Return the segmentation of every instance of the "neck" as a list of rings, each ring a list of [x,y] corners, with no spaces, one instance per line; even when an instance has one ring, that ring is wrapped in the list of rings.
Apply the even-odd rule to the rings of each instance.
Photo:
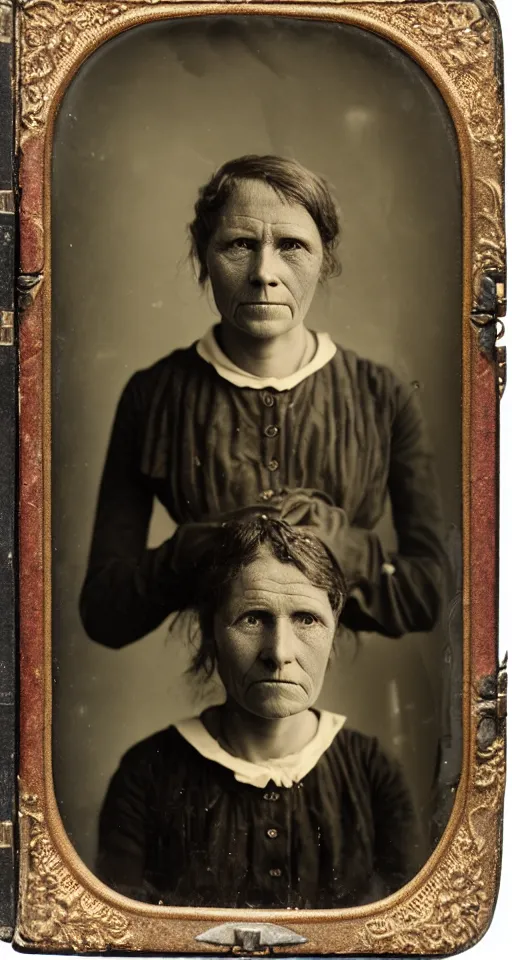
[[[309,709],[288,717],[268,720],[246,712],[228,700],[224,705],[219,707],[217,737],[226,749],[234,755],[250,762],[256,763],[284,757],[298,752],[310,742],[315,735],[318,725],[318,716]]]
[[[222,349],[233,363],[250,374],[262,378],[266,377],[283,378],[291,375],[311,361],[316,351],[316,340],[312,333],[301,325],[274,339],[256,339],[234,328],[226,322],[222,322],[220,332]]]

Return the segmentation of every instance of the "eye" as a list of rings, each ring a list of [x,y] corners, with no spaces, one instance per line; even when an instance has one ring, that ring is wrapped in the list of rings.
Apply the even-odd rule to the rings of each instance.
[[[319,622],[317,617],[313,614],[309,612],[305,611],[300,611],[296,616],[300,623],[306,626],[311,626],[316,624]]]
[[[238,237],[231,241],[231,247],[238,250],[247,250],[252,249],[254,245],[254,241],[250,238],[244,237]]]
[[[281,250],[285,252],[298,250],[303,249],[304,245],[301,241],[296,238],[289,237],[285,237],[280,240],[279,245]]]
[[[240,622],[248,626],[260,626],[264,618],[264,613],[261,611],[255,610],[253,611],[249,611],[242,615]]]

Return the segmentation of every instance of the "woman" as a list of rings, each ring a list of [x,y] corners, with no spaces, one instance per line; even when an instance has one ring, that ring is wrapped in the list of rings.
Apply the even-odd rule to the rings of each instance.
[[[248,156],[226,163],[200,192],[190,232],[201,285],[210,282],[221,321],[197,343],[174,352],[131,378],[119,402],[102,479],[88,569],[80,601],[84,628],[95,641],[119,648],[153,631],[170,612],[188,604],[192,570],[213,525],[242,508],[274,504],[279,512],[283,498],[298,489],[311,506],[311,516],[332,511],[341,532],[337,547],[352,587],[343,618],[347,627],[395,636],[433,628],[439,614],[444,559],[442,523],[431,456],[413,388],[398,381],[391,371],[336,346],[328,335],[307,330],[305,320],[318,282],[337,271],[336,248],[340,227],[327,183],[295,162],[272,156]],[[156,549],[147,549],[148,528],[155,496],[178,525],[177,533]],[[388,490],[391,497],[398,550],[388,557],[373,529],[382,516]]]
[[[226,688],[226,702],[196,718],[166,729],[139,743],[124,756],[107,792],[100,819],[98,874],[108,885],[129,896],[154,903],[197,906],[291,908],[327,908],[357,906],[387,896],[409,880],[418,864],[418,845],[411,803],[398,767],[387,760],[374,739],[345,728],[343,716],[315,711],[346,591],[344,579],[325,544],[311,532],[264,516],[243,522],[229,522],[217,531],[196,582],[201,642],[194,661],[195,672],[217,668]]]

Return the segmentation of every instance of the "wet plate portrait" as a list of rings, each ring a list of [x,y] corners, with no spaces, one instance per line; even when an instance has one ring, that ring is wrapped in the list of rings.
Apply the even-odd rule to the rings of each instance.
[[[20,248],[20,904],[16,943],[38,951],[338,954],[451,954],[479,939],[491,920],[498,878],[504,773],[505,670],[499,670],[496,641],[497,407],[505,384],[505,357],[499,342],[505,305],[501,40],[494,4],[438,0],[316,3],[168,3],[157,0],[24,0],[18,8]]]

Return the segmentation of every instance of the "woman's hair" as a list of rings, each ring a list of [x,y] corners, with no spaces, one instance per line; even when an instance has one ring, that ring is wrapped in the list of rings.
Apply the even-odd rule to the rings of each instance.
[[[215,664],[214,619],[224,600],[227,591],[242,569],[254,561],[262,547],[267,548],[276,559],[283,563],[292,564],[315,586],[326,591],[334,616],[338,620],[348,591],[345,577],[323,543],[308,530],[290,526],[286,522],[263,515],[246,521],[229,521],[219,528],[197,572],[195,609],[199,619],[200,633],[200,645],[192,661],[191,672],[197,674],[203,669],[208,677],[212,675]]]
[[[207,251],[210,240],[217,226],[218,220],[237,183],[242,180],[259,180],[269,185],[283,201],[300,204],[307,210],[317,226],[322,242],[323,250],[322,279],[338,275],[341,269],[336,253],[340,230],[336,208],[327,182],[294,160],[271,155],[248,155],[226,162],[200,190],[198,199],[195,205],[195,218],[189,226],[191,238],[191,258],[197,264],[199,284],[204,285],[208,278]]]

